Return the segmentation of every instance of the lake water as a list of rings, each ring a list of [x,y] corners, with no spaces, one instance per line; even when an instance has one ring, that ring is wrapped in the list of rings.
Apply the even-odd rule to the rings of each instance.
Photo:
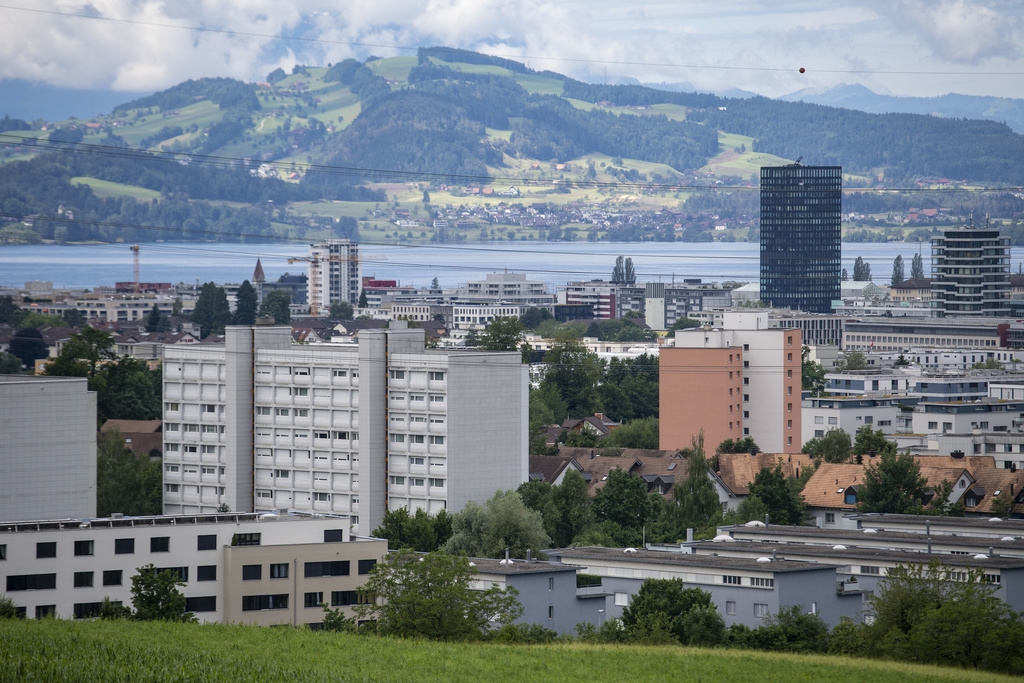
[[[567,281],[596,277],[609,278],[617,255],[632,257],[639,282],[701,278],[706,281],[723,280],[757,281],[759,264],[757,243],[658,243],[518,242],[463,245],[363,245],[363,274],[398,280],[404,285],[426,286],[435,277],[447,288],[506,269],[527,274],[528,279],[545,280],[551,288]],[[238,244],[204,244],[142,243],[140,279],[146,282],[201,282],[236,283],[250,279],[258,256],[269,281],[286,272],[297,273],[307,270],[304,262],[289,264],[286,259],[309,253],[306,243]],[[133,280],[132,255],[127,244],[106,245],[34,245],[0,246],[0,287],[19,287],[32,280],[51,281],[55,287],[87,288]],[[843,265],[852,275],[854,259],[860,255],[871,265],[874,282],[888,282],[896,255],[904,256],[906,277],[910,277],[910,261],[920,245],[896,243],[866,243],[843,245]],[[1024,255],[1024,248],[1012,248],[1012,272],[1016,272]],[[929,245],[921,245],[926,274],[930,269]]]

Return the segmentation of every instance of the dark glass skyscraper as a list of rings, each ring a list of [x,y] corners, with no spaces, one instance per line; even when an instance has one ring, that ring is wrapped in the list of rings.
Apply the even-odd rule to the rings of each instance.
[[[842,170],[839,166],[804,166],[797,163],[779,167],[762,167],[760,179],[760,298],[771,306],[821,313],[831,312],[831,302],[840,298]]]

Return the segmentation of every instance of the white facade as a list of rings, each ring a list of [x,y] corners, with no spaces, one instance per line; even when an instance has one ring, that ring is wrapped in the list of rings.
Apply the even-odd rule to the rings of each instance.
[[[502,273],[486,273],[484,281],[468,281],[464,289],[465,294],[471,296],[484,296],[498,300],[517,301],[532,300],[533,297],[541,297],[548,296],[546,283],[542,281],[534,281],[526,280],[525,274],[504,272]]]
[[[520,317],[524,308],[518,305],[500,304],[452,305],[452,323],[454,329],[469,329],[484,330],[497,317]]]
[[[228,327],[225,347],[171,348],[165,361],[164,510],[168,514],[209,512],[224,504],[232,511],[291,509],[351,515],[353,526],[366,535],[380,523],[386,509],[460,510],[469,500],[483,501],[499,489],[516,488],[527,477],[527,370],[517,353],[426,350],[421,329],[403,329],[393,322],[391,330],[362,330],[358,345],[292,345],[289,327]]]
[[[180,589],[188,602],[188,608],[201,622],[266,622],[268,616],[284,623],[322,622],[323,609],[304,610],[299,601],[304,582],[302,560],[365,559],[379,561],[386,552],[386,542],[366,539],[352,540],[346,519],[340,517],[278,516],[222,514],[197,517],[152,517],[62,520],[0,525],[0,546],[5,574],[5,592],[29,619],[51,616],[67,619],[96,617],[103,598],[131,605],[131,579],[143,565],[151,564],[160,569],[173,569],[186,583]],[[260,556],[291,548],[287,558],[275,557],[270,562],[288,561],[282,581],[259,582],[245,581],[241,572],[231,572],[227,560],[233,552],[245,552],[249,562],[260,562]],[[247,594],[271,592],[290,596],[283,601],[287,610],[245,609],[243,601]],[[350,576],[340,577],[334,583],[365,581],[353,565]]]
[[[318,302],[321,309],[326,311],[333,302],[347,302],[353,305],[357,305],[361,289],[361,273],[358,244],[345,239],[329,239],[310,246],[309,275],[307,281],[308,302]]]
[[[85,516],[96,515],[96,440],[97,418],[96,393],[88,391],[86,378],[40,377],[0,375],[0,520],[17,520]]]
[[[874,399],[863,397],[814,397],[802,400],[802,412],[803,438],[804,443],[813,438],[822,438],[829,430],[842,429],[852,437],[857,430],[866,425],[887,435],[895,434],[898,423],[897,418],[899,407],[897,401],[890,399]]]
[[[1024,401],[1001,401],[986,399],[973,402],[918,403],[912,415],[912,429],[915,434],[960,433],[970,433],[976,430],[980,432],[1006,432],[1015,431],[1024,417]]]

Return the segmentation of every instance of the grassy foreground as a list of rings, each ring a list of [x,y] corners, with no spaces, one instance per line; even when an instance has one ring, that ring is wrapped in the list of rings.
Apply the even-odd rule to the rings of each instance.
[[[282,628],[119,622],[28,621],[0,620],[0,681],[304,681],[582,681],[673,680],[700,681],[818,681],[862,683],[877,681],[1009,681],[1002,676],[951,669],[834,657],[783,655],[724,650],[570,644],[519,646],[483,644],[447,644],[374,638]]]

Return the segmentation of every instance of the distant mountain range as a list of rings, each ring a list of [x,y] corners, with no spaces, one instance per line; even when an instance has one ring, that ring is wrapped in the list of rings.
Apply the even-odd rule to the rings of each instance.
[[[990,120],[1004,123],[1017,133],[1024,133],[1024,99],[1016,99],[985,96],[971,96],[952,93],[935,97],[907,97],[878,94],[859,84],[845,84],[826,89],[803,89],[779,98],[785,101],[810,103],[858,110],[870,113],[904,113],[934,115],[949,118],[964,118]],[[654,85],[650,87],[663,87],[671,91],[670,84]]]

